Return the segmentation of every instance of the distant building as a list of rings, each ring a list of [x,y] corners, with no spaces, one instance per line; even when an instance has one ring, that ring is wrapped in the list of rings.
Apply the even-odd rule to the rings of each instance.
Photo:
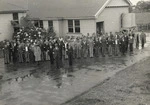
[[[19,24],[20,20],[21,17],[26,15],[26,10],[20,7],[13,4],[11,4],[4,2],[0,1],[0,41],[7,39],[11,39],[12,38],[12,34],[13,34],[15,30],[19,29],[18,28],[17,24]],[[14,24],[12,23],[16,24],[16,26],[11,24]]]

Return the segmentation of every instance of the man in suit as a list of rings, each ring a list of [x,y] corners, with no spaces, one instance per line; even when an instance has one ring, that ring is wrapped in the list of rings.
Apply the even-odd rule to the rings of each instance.
[[[142,31],[141,35],[140,36],[142,48],[143,49],[146,42],[146,34]]]

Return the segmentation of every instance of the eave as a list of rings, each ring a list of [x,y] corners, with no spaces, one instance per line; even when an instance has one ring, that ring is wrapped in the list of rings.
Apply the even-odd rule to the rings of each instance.
[[[11,10],[9,11],[0,11],[0,14],[4,14],[17,13],[25,13],[29,10]]]

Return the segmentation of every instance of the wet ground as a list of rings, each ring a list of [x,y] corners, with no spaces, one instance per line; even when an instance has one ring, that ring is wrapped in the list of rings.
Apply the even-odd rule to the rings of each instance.
[[[149,50],[150,52],[150,41],[149,39],[144,50],[135,50],[134,54],[132,55],[127,54],[126,56],[110,57],[106,57],[92,58],[77,60],[74,61],[74,65],[73,67],[69,67],[67,61],[64,61],[64,67],[60,69],[59,70],[54,67],[50,65],[50,62],[41,62],[40,67],[35,64],[19,64],[13,65],[15,64],[5,65],[3,63],[3,59],[0,59],[0,105],[52,105],[67,104],[66,102],[74,98],[75,99],[90,90],[94,89],[93,87],[97,86],[108,80],[117,73],[132,65],[136,63],[147,59],[150,55]],[[101,98],[99,98],[95,101],[101,101]],[[87,100],[87,102],[91,102],[91,100]],[[81,105],[83,104],[79,104],[77,105]],[[70,104],[74,104],[74,101],[73,103]]]
[[[75,98],[67,103],[64,104],[67,105],[150,105],[150,56],[148,59],[140,62],[118,73],[110,79],[105,81],[102,83],[91,89],[91,90],[76,98]]]

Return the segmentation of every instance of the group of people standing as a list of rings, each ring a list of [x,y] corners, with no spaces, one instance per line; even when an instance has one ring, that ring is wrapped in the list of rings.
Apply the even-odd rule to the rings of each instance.
[[[134,41],[136,41],[136,48],[139,48],[139,44],[141,41],[142,45],[142,48],[144,48],[144,44],[146,43],[146,36],[144,32],[142,32],[140,36],[139,34],[135,35],[134,33],[120,32],[118,32],[114,33],[114,35],[111,31],[108,35],[108,33],[98,36],[90,36],[88,33],[86,36],[78,37],[55,38],[37,39],[34,40],[30,39],[23,41],[17,40],[9,41],[5,41],[4,48],[3,48],[5,64],[9,64],[11,62],[15,63],[17,62],[21,63],[26,62],[26,63],[33,62],[37,62],[38,66],[40,63],[40,61],[46,61],[50,60],[51,64],[55,64],[57,68],[60,68],[60,65],[63,59],[67,59],[70,66],[73,64],[73,59],[77,59],[90,57],[91,58],[100,56],[105,57],[106,55],[111,56],[125,55],[128,51],[132,54],[133,53],[133,49]]]

